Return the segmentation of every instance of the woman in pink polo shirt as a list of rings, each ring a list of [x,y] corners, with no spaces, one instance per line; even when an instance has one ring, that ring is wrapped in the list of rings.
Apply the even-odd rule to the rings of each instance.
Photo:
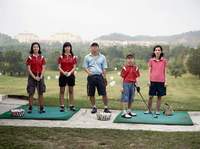
[[[166,75],[167,61],[164,57],[164,55],[162,47],[160,45],[156,45],[153,50],[152,57],[149,61],[148,63],[149,69],[149,84],[148,82],[149,88],[149,97],[148,104],[149,110],[144,113],[147,114],[148,114],[152,112],[152,101],[154,96],[157,96],[157,102],[156,111],[156,115],[160,115],[160,109],[162,96],[165,96],[166,94],[166,90],[167,82]]]

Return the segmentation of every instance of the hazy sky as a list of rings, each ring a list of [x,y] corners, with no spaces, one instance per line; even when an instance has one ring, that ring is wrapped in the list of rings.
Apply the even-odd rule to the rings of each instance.
[[[115,32],[122,33],[134,36],[135,35],[168,35],[180,33],[195,30],[200,30],[200,0],[0,0],[0,32],[13,36],[21,32],[31,32],[35,33],[41,37],[46,38],[51,35],[58,32],[71,32],[79,35],[84,39],[92,39],[104,34],[107,34]]]

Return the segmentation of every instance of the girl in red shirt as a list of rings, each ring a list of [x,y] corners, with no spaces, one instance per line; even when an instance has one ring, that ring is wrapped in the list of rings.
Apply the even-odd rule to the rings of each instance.
[[[45,67],[46,62],[45,59],[41,54],[40,44],[37,42],[33,42],[31,46],[30,55],[27,59],[26,62],[28,73],[29,73],[27,87],[27,91],[29,95],[29,104],[28,113],[32,113],[32,111],[33,97],[35,92],[35,88],[37,88],[38,96],[38,97],[40,108],[39,112],[41,113],[45,113],[44,104],[43,93],[45,92],[46,88],[44,81],[44,77]]]
[[[69,98],[69,106],[70,110],[74,111],[76,110],[74,106],[74,95],[75,77],[74,72],[76,68],[77,62],[77,57],[75,56],[74,55],[72,51],[72,46],[70,42],[65,42],[63,46],[62,54],[58,59],[58,68],[60,72],[59,82],[60,90],[60,112],[64,112],[65,111],[64,98],[65,87],[68,86]]]

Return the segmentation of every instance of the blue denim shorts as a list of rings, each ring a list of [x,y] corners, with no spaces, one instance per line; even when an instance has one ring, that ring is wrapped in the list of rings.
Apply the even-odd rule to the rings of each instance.
[[[134,101],[135,91],[135,84],[133,83],[123,83],[123,91],[121,99],[122,102],[132,103]]]

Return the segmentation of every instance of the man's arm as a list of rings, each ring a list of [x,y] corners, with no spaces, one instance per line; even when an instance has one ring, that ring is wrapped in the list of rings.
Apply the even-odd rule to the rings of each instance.
[[[92,74],[89,70],[88,67],[87,57],[85,56],[83,63],[83,67],[85,71],[88,75],[88,76]]]
[[[85,70],[85,71],[88,75],[89,76],[93,74],[90,72],[88,68],[83,69]]]

